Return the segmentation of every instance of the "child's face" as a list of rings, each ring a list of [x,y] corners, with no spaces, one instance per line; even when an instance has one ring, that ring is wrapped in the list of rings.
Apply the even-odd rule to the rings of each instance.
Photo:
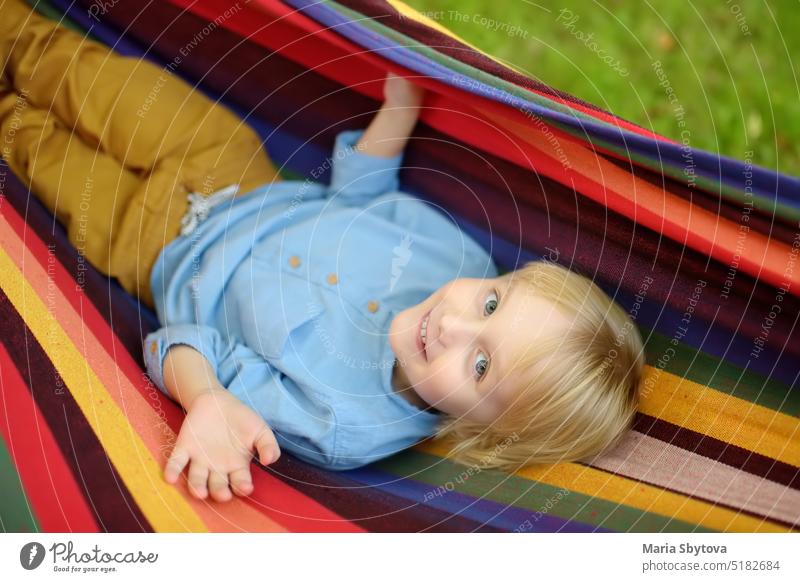
[[[401,382],[412,386],[417,394],[428,404],[449,415],[467,418],[479,422],[492,423],[513,400],[515,388],[525,379],[511,373],[511,355],[525,353],[525,347],[534,344],[538,338],[558,333],[569,328],[570,322],[548,301],[533,294],[526,284],[513,279],[513,272],[494,279],[456,279],[443,286],[421,303],[399,313],[392,321],[389,333],[390,344],[398,361]],[[421,327],[427,317],[426,344],[422,350]]]

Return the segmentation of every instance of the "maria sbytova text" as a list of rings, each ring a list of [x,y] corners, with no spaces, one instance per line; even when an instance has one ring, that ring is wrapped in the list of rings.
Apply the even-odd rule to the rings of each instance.
[[[695,545],[688,543],[682,543],[678,545],[672,544],[643,544],[642,552],[646,554],[689,554],[695,556],[702,554],[723,554],[727,553],[727,549],[725,545],[709,545],[703,544]]]

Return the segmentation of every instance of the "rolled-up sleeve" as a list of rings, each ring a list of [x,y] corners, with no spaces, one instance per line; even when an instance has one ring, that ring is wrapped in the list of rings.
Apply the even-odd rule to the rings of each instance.
[[[144,359],[147,371],[152,381],[165,395],[172,398],[164,384],[163,375],[163,361],[170,347],[181,344],[190,346],[202,354],[209,363],[218,377],[220,362],[230,353],[230,347],[222,339],[218,331],[212,327],[196,324],[174,324],[163,327],[158,330],[147,335],[144,341]]]
[[[398,173],[403,157],[402,153],[392,157],[373,156],[358,150],[356,146],[365,130],[348,130],[337,134],[332,161],[331,181],[329,187],[329,197],[342,203],[355,206],[363,205],[371,199],[387,192],[397,191],[399,187]]]
[[[304,389],[274,367],[266,358],[243,343],[225,340],[215,328],[197,324],[172,324],[146,335],[144,343],[144,358],[148,374],[155,385],[171,399],[163,380],[163,361],[170,347],[181,344],[190,346],[202,354],[212,367],[220,384],[241,401],[259,414],[274,432],[281,449],[317,466],[330,467],[335,463],[335,448],[337,425],[335,414],[330,407],[309,396]]]

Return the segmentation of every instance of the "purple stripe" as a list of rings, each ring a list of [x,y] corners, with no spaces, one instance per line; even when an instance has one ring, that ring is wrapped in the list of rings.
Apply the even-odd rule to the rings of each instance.
[[[153,55],[145,54],[139,46],[113,31],[108,27],[89,15],[89,11],[81,6],[74,0],[49,0],[51,5],[62,12],[71,20],[96,39],[105,44],[121,55],[126,56],[142,57],[154,61]]]
[[[336,32],[367,49],[374,50],[384,57],[411,69],[469,92],[500,102],[523,111],[528,111],[564,127],[568,127],[582,135],[612,143],[634,155],[644,156],[660,165],[666,165],[681,171],[685,168],[687,151],[679,144],[656,140],[621,128],[559,112],[502,91],[449,69],[368,30],[317,0],[284,0],[289,4],[326,26],[335,27]],[[726,185],[744,191],[744,172],[749,172],[753,194],[765,200],[775,201],[800,210],[800,179],[754,165],[747,165],[742,161],[691,148],[691,157],[694,172],[713,181],[721,181]]]
[[[462,516],[450,515],[445,511],[413,503],[388,491],[382,487],[366,486],[351,477],[351,471],[340,472],[324,470],[307,464],[289,455],[285,455],[267,470],[294,488],[357,525],[371,532],[470,532],[477,528],[474,522]],[[501,531],[490,525],[483,525],[482,531]]]
[[[360,483],[375,487],[427,507],[432,507],[450,514],[470,519],[476,523],[476,532],[483,526],[492,526],[506,532],[513,532],[519,528],[527,532],[566,532],[577,533],[609,531],[576,521],[571,521],[550,515],[541,515],[536,519],[536,512],[453,491],[426,500],[426,496],[432,490],[432,485],[402,478],[367,467],[358,470],[348,471],[347,475]]]

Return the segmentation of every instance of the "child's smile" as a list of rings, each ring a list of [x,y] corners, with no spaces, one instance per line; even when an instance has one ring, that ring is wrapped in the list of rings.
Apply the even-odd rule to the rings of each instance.
[[[421,354],[427,362],[428,358],[426,350],[427,334],[427,326],[429,322],[430,312],[427,312],[421,317],[418,337],[419,341],[418,346]]]
[[[526,345],[531,345],[545,335],[557,334],[569,326],[569,322],[546,300],[525,291],[525,286],[516,284],[510,275],[492,279],[456,279],[439,289],[423,302],[399,313],[391,323],[389,339],[397,360],[393,376],[393,387],[405,398],[422,409],[431,406],[450,415],[467,417],[480,422],[492,422],[513,399],[515,387],[520,385],[522,378],[511,378],[511,356],[524,353]]]

